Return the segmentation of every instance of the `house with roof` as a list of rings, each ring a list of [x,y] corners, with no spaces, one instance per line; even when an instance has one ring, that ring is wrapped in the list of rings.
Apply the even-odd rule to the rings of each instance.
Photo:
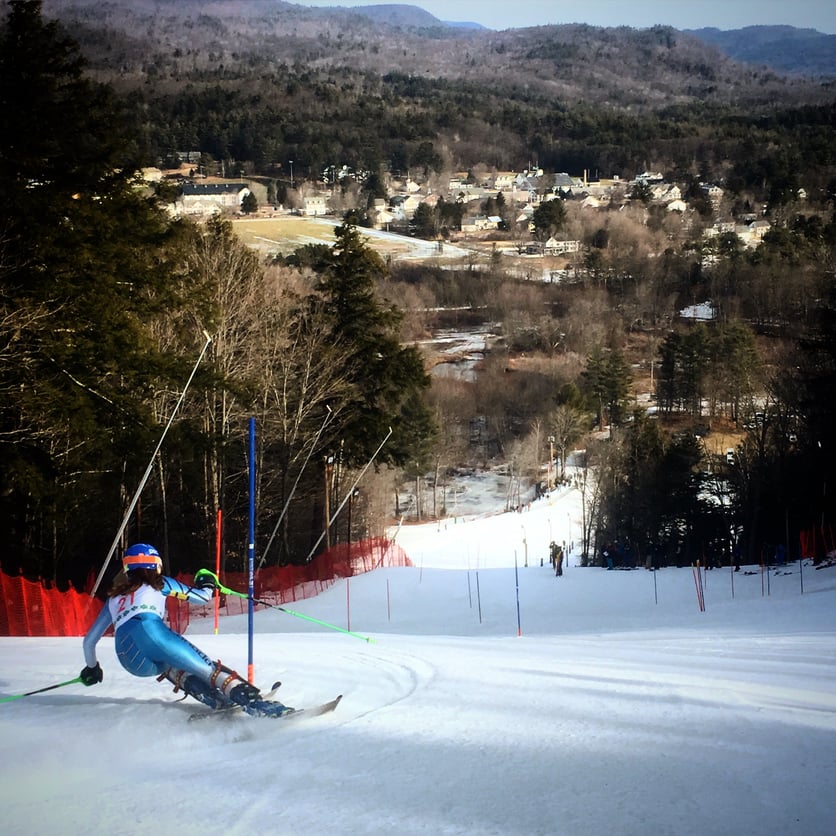
[[[553,186],[555,190],[562,192],[571,191],[578,188],[582,185],[581,181],[577,178],[573,178],[568,173],[562,172],[553,174]]]
[[[187,182],[182,185],[181,194],[175,204],[176,210],[178,214],[189,216],[209,216],[217,214],[240,212],[242,200],[251,192],[248,185],[242,182],[224,182],[202,183]]]
[[[417,208],[423,200],[423,196],[417,193],[412,193],[407,195],[401,194],[395,195],[389,199],[389,210],[396,220],[401,221],[407,221],[412,219]]]
[[[710,201],[714,207],[718,206],[722,200],[724,195],[724,190],[720,187],[714,184],[708,184],[704,183],[700,185],[702,191]]]
[[[329,195],[321,192],[313,192],[304,196],[302,202],[301,214],[307,216],[321,216],[327,214],[328,210],[327,202]]]
[[[739,225],[735,227],[735,232],[738,236],[748,248],[757,248],[762,242],[765,235],[772,228],[768,220],[760,219],[748,223]]]
[[[546,255],[563,255],[565,254],[579,252],[580,248],[580,241],[576,240],[558,240],[552,236],[544,243],[543,252]]]
[[[516,185],[517,175],[515,172],[498,172],[495,176],[493,186],[494,191],[509,191]]]
[[[463,218],[461,224],[461,232],[477,232],[498,229],[501,219],[499,216],[487,216],[479,214],[473,217]]]
[[[655,201],[667,204],[673,201],[677,201],[682,199],[682,193],[680,188],[675,184],[670,184],[662,182],[654,185],[650,186],[650,190],[651,198]]]
[[[375,199],[372,207],[369,212],[369,218],[374,229],[387,229],[389,225],[395,222],[396,218],[393,212],[390,211],[384,199]]]

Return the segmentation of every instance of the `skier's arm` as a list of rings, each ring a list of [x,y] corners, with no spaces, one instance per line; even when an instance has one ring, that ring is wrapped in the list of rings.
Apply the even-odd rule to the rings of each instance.
[[[106,602],[98,616],[88,631],[83,640],[83,651],[86,665],[92,669],[98,664],[96,654],[96,646],[98,642],[112,623],[111,612]]]
[[[213,600],[214,591],[214,587],[203,588],[199,587],[187,586],[173,578],[166,576],[163,579],[163,585],[162,592],[164,596],[170,597],[174,597],[180,600],[186,600],[194,604],[200,604],[204,605],[209,603]]]

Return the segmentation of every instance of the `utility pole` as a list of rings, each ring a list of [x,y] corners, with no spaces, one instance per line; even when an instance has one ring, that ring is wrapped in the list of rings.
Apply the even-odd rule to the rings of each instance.
[[[549,459],[547,473],[547,488],[550,492],[552,488],[552,477],[551,477],[554,459],[554,447],[555,437],[552,435],[548,436],[549,448]]]
[[[325,537],[326,549],[329,549],[331,545],[330,536],[330,496],[334,457],[330,455],[325,457],[325,482],[324,499],[325,521]]]

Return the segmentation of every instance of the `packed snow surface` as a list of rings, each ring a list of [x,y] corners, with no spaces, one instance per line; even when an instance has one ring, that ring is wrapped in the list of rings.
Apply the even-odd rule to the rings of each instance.
[[[291,608],[371,639],[332,631],[275,610],[255,613],[253,647],[255,680],[265,687],[280,678],[283,701],[302,708],[344,694],[337,712],[322,717],[274,720],[225,715],[189,722],[201,705],[179,701],[168,684],[132,677],[116,663],[111,638],[98,645],[105,682],[92,688],[74,685],[0,705],[2,833],[10,834],[285,834],[312,836],[343,834],[636,834],[832,835],[836,808],[831,787],[836,759],[836,568],[818,570],[796,563],[764,575],[757,566],[704,572],[704,612],[699,608],[692,568],[620,571],[578,567],[576,547],[561,578],[554,575],[547,556],[551,539],[570,545],[581,533],[577,491],[563,490],[523,511],[401,527],[396,536],[415,562],[413,568],[385,569],[339,582],[315,599],[296,602]],[[75,677],[83,666],[80,638],[0,639],[0,694],[16,694]],[[217,635],[211,618],[193,620],[188,636],[209,654],[246,673],[248,662],[247,616],[223,619]]]

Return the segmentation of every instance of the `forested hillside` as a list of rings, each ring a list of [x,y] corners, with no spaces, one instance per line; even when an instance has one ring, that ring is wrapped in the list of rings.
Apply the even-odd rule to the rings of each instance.
[[[734,63],[694,37],[661,26],[650,30],[602,29],[586,26],[537,27],[496,33],[386,25],[347,10],[309,9],[291,4],[254,2],[90,3],[83,0],[50,0],[45,8],[61,15],[89,61],[96,78],[111,83],[130,102],[149,164],[180,149],[196,149],[256,173],[274,173],[293,158],[298,173],[315,180],[326,166],[346,164],[360,170],[467,170],[480,163],[502,169],[520,169],[533,160],[546,169],[579,173],[585,169],[630,177],[650,167],[682,176],[690,170],[706,179],[725,175],[729,162],[738,163],[748,186],[763,180],[763,170],[789,166],[808,190],[819,187],[821,171],[831,165],[834,86],[793,79]]]
[[[798,543],[797,531],[832,521],[833,422],[836,147],[836,87],[739,66],[690,36],[662,27],[647,30],[544,27],[498,33],[375,22],[347,10],[313,10],[278,2],[44,2],[12,2],[0,36],[4,123],[0,136],[0,392],[0,520],[9,540],[2,568],[79,584],[107,547],[208,332],[213,340],[129,530],[161,544],[174,569],[193,568],[212,553],[216,509],[226,509],[226,558],[240,562],[246,526],[246,421],[259,417],[260,547],[277,526],[272,562],[304,562],[322,541],[380,532],[400,482],[433,484],[432,513],[445,514],[444,491],[458,469],[488,464],[506,469],[511,484],[541,484],[547,438],[553,482],[574,446],[586,448],[584,551],[613,539],[641,543],[667,560],[726,559],[737,549],[756,559],[767,543]],[[197,152],[202,170],[267,183],[278,195],[321,188],[345,209],[334,245],[313,244],[265,264],[236,238],[226,218],[203,224],[167,215],[176,181],[139,189],[133,175],[143,166],[179,163],[179,152]],[[536,174],[523,190],[529,216],[498,191],[481,195],[480,209],[503,224],[461,263],[442,268],[385,261],[358,234],[376,200],[388,200],[390,183],[410,176],[428,202],[411,218],[414,232],[439,240],[460,234],[465,198],[448,188],[493,184],[499,171]],[[430,381],[416,344],[443,319],[492,326],[500,347],[486,355],[475,381]],[[543,248],[554,236],[576,247],[554,283],[501,253],[500,235]],[[591,205],[553,186],[559,172],[620,177],[613,199]],[[378,468],[331,527],[328,514],[385,438]],[[658,179],[680,191],[682,206],[671,212],[652,195]],[[699,326],[679,316],[684,307],[709,303],[713,317]],[[706,440],[722,431],[734,439],[730,456]],[[758,240],[744,243],[737,230],[761,223]],[[352,176],[324,184],[323,173],[345,166]],[[653,394],[656,418],[638,398]]]

